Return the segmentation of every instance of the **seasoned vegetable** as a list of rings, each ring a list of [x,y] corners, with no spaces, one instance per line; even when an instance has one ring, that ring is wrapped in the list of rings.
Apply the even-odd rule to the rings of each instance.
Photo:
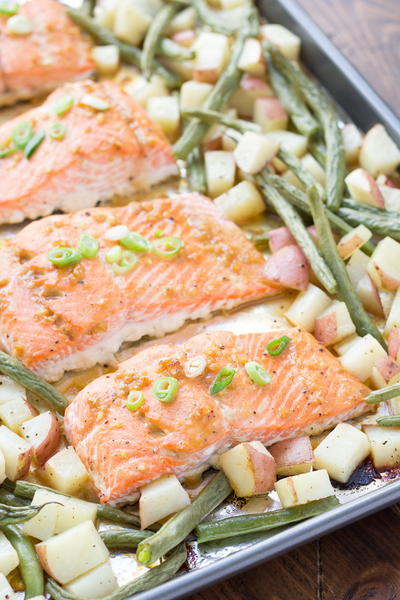
[[[195,148],[188,157],[186,164],[187,173],[189,186],[191,190],[201,193],[205,193],[207,188],[204,161],[204,157],[200,148]]]
[[[141,59],[141,68],[145,77],[148,78],[151,74],[155,65],[154,60],[162,33],[166,30],[170,22],[179,9],[179,4],[172,2],[159,9],[148,30],[144,41]]]
[[[219,471],[192,503],[167,521],[155,534],[140,543],[137,552],[137,558],[141,563],[150,564],[165,554],[186,538],[186,537],[196,526],[199,522],[217,506],[232,492],[231,488],[224,474]]]
[[[389,415],[391,416],[386,416],[377,418],[377,421],[378,425],[386,427],[396,427],[400,426],[400,415]]]
[[[371,207],[367,206],[356,209],[350,208],[343,206],[338,211],[337,215],[354,226],[362,224],[375,233],[384,236],[390,236],[396,240],[400,240],[400,221],[386,211],[381,211],[382,214],[371,210]]]
[[[7,525],[1,528],[19,556],[19,567],[25,588],[25,599],[33,598],[37,596],[43,596],[44,592],[44,582],[43,571],[38,560],[33,544],[27,537],[22,534],[18,527],[11,525]]]
[[[0,504],[0,528],[10,525],[21,523],[30,519],[38,514],[44,506],[35,506],[31,505],[25,506],[13,506],[5,504]]]
[[[124,529],[108,529],[100,532],[101,538],[109,549],[117,548],[122,549],[127,549],[131,551],[135,549],[141,541],[153,535],[153,533],[146,530]]]
[[[200,543],[252,533],[260,532],[287,525],[288,524],[306,519],[330,510],[338,506],[340,502],[333,496],[301,505],[260,514],[233,517],[210,522],[202,523],[196,527],[197,541]]]
[[[215,110],[197,109],[186,109],[181,111],[182,117],[197,118],[203,122],[211,124],[215,123],[219,123],[225,126],[236,130],[242,133],[249,131],[260,132],[261,130],[257,124],[241,119],[236,119]]]
[[[374,404],[389,400],[398,396],[400,396],[400,383],[396,383],[394,384],[374,391],[369,394],[366,399],[366,403]]]

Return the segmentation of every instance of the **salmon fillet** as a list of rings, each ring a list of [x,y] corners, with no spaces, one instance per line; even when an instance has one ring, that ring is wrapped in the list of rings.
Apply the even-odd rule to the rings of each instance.
[[[68,17],[61,3],[55,0],[30,0],[20,6],[18,13],[30,21],[32,32],[27,35],[14,35],[7,32],[7,16],[0,16],[0,106],[13,103],[21,99],[26,99],[52,90],[63,83],[86,77],[94,71],[94,64],[90,56],[91,45],[82,35],[79,29]]]
[[[32,123],[36,132],[46,131],[46,138],[28,160],[21,150],[5,158],[0,158],[0,223],[14,223],[50,214],[57,209],[70,212],[119,196],[125,196],[151,186],[177,173],[177,168],[170,145],[161,131],[149,118],[142,107],[115,84],[107,81],[100,83],[86,81],[68,84],[51,94],[43,105],[15,118],[0,127],[0,144],[6,144],[16,126],[21,122]],[[54,114],[55,103],[69,95],[73,97],[75,105],[61,117]],[[79,103],[88,95],[104,102],[109,108],[99,111]],[[65,136],[61,139],[51,139],[50,128],[56,122],[61,122],[65,127]]]
[[[337,359],[307,332],[296,327],[284,330],[238,335],[225,331],[212,331],[198,335],[181,345],[155,345],[120,364],[117,372],[97,378],[79,393],[66,411],[65,426],[67,436],[91,475],[102,502],[120,503],[126,501],[143,485],[167,473],[174,473],[179,477],[207,465],[214,456],[239,442],[258,440],[267,445],[289,438],[317,433],[343,420],[360,414],[369,409],[363,400],[370,390],[344,369]],[[170,404],[161,403],[152,393],[152,386],[160,376],[172,376],[179,380],[179,392]],[[217,372],[227,365],[238,369],[230,386],[216,395],[210,395],[209,390]],[[246,361],[256,361],[265,367],[273,378],[266,387],[257,385],[250,380],[244,368]],[[200,355],[206,359],[206,370],[195,379],[184,376],[185,361]],[[280,356],[272,357],[266,352],[266,345],[284,334],[292,340]],[[126,408],[127,395],[132,390],[142,390],[146,401],[134,413]]]
[[[220,214],[210,200],[198,194],[188,194],[182,196],[152,200],[114,208],[96,208],[67,215],[50,216],[29,225],[0,248],[0,340],[8,352],[14,354],[29,367],[50,381],[59,379],[65,370],[89,367],[96,363],[110,360],[123,342],[137,340],[145,335],[157,336],[178,329],[186,320],[207,317],[212,311],[231,308],[252,300],[279,293],[281,288],[269,283],[264,276],[266,261],[237,226]],[[183,248],[174,258],[166,259],[158,256],[152,251],[139,255],[136,267],[130,273],[116,274],[104,256],[115,243],[104,236],[110,228],[122,224],[156,244],[156,235],[175,236],[182,240]],[[49,261],[48,252],[56,246],[76,247],[83,231],[98,239],[100,248],[96,258],[83,260],[69,267],[57,268]]]

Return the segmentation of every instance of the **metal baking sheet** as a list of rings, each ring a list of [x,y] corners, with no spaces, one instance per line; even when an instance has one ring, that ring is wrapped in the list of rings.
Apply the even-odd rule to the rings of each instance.
[[[342,505],[329,512],[292,526],[251,537],[243,537],[211,544],[203,544],[200,549],[195,542],[189,542],[187,571],[179,574],[172,580],[153,589],[135,596],[135,600],[176,600],[275,557],[297,547],[400,501],[400,480],[382,477],[373,479],[369,484],[344,490],[336,490]],[[286,26],[302,38],[302,58],[309,69],[343,110],[363,131],[378,122],[382,122],[395,140],[400,144],[400,120],[351,64],[347,61],[310,18],[293,0],[261,0],[259,4],[261,12],[269,22],[279,23]],[[218,516],[231,515],[244,509],[231,503],[217,509]],[[272,493],[265,506],[258,510],[263,511],[274,507],[276,499]]]

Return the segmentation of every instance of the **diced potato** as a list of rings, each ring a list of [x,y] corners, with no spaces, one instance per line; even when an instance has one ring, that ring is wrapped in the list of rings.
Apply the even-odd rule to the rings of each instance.
[[[239,69],[252,75],[257,77],[265,75],[266,70],[266,66],[260,41],[254,38],[248,38],[244,45],[243,51],[240,57],[238,65]]]
[[[400,366],[391,356],[387,356],[378,360],[375,364],[372,370],[371,377],[371,381],[374,387],[378,389],[387,385],[390,380],[400,372]],[[389,354],[390,352],[390,342],[389,344]],[[400,346],[400,340],[399,343]]]
[[[384,206],[386,210],[396,212],[400,212],[400,189],[391,186],[383,185],[378,185],[379,188],[383,196],[384,200]]]
[[[265,209],[265,205],[257,188],[253,183],[246,181],[242,181],[225,193],[215,199],[215,203],[219,210],[228,218],[236,223],[240,223],[248,220],[262,213]]]
[[[370,259],[367,255],[360,250],[356,250],[352,255],[347,264],[347,269],[350,279],[358,294],[366,310],[378,316],[383,316],[383,311],[381,302],[378,291],[375,285],[368,274],[367,269]]]
[[[310,281],[310,268],[303,251],[296,243],[292,245],[282,247],[268,258],[267,263],[264,270],[265,278],[277,285],[296,290],[302,291],[307,289]]]
[[[354,343],[358,340],[362,339],[360,336],[356,335],[352,335],[350,336],[334,346],[334,349],[336,353],[340,356],[341,356],[347,352]]]
[[[391,329],[395,327],[400,328],[400,288],[395,294],[394,298],[386,324],[384,332],[386,336],[390,333]]]
[[[176,60],[160,57],[160,62],[167,68],[176,74],[184,81],[193,79],[194,60]]]
[[[283,173],[282,178],[292,185],[296,187],[301,190],[304,190],[304,186],[293,172],[293,171],[288,169]],[[275,165],[275,161],[277,161],[281,162],[280,159],[275,159],[274,162],[274,167]]]
[[[219,5],[220,3],[221,8],[225,10],[230,10],[240,6],[243,6],[249,0],[220,0]]]
[[[57,581],[62,584],[68,583],[73,580],[94,568],[107,561],[109,557],[109,553],[105,545],[97,531],[92,521],[86,521],[64,532],[45,541],[38,543],[35,548],[43,569],[52,577]]]
[[[274,458],[276,463],[276,471],[278,476],[290,476],[308,472],[312,470],[314,459],[313,451],[310,439],[307,435],[302,437],[294,438],[276,443],[269,447],[268,449]]]
[[[118,588],[118,583],[112,569],[110,561],[107,561],[94,569],[75,579],[66,585],[65,588],[67,592],[79,598],[85,598],[85,600],[95,600],[106,597]]]
[[[367,241],[371,239],[372,233],[368,228],[361,224],[351,231],[343,236],[338,243],[337,248],[340,255],[346,261],[354,252],[362,247]]]
[[[301,44],[301,39],[292,32],[283,26],[278,24],[267,24],[260,27],[260,32],[263,39],[266,40],[277,47],[286,57],[292,60],[297,60],[299,56]]]
[[[345,182],[352,198],[356,201],[380,208],[384,208],[384,199],[379,187],[373,177],[365,169],[357,168],[349,173],[345,178]]]
[[[167,34],[170,35],[179,32],[192,29],[196,26],[197,15],[195,10],[193,7],[189,7],[177,13],[171,21],[167,30]]]
[[[390,468],[400,464],[400,427],[381,427],[373,425],[365,425],[363,428],[369,439],[371,447],[371,454],[374,466],[378,469]]]
[[[12,431],[3,425],[0,425],[0,449],[5,461],[5,472],[7,477],[12,481],[22,478],[28,471],[31,463],[32,455],[32,447],[27,442]]]
[[[236,495],[240,497],[247,497],[263,493],[267,493],[273,489],[276,477],[275,461],[273,457],[260,441],[254,441],[240,444],[219,456],[219,464],[229,481]]]
[[[269,85],[266,82],[259,78],[254,77],[246,73],[242,78],[238,88],[231,97],[229,103],[230,106],[236,109],[239,115],[245,117],[252,117],[253,115],[255,99],[259,98],[273,96],[273,92]]]
[[[363,382],[367,380],[370,376],[374,365],[377,360],[386,356],[386,352],[375,338],[372,335],[368,334],[353,343],[347,351],[339,359],[343,367],[348,371],[357,377]]]
[[[279,143],[275,140],[270,139],[264,135],[248,131],[241,138],[234,152],[236,163],[239,168],[246,173],[251,174],[257,173],[275,156],[279,149]]]
[[[0,405],[0,418],[3,424],[16,433],[20,433],[20,427],[23,423],[36,415],[36,411],[32,407],[26,400],[19,398]]]
[[[388,351],[390,356],[397,362],[400,358],[400,329],[397,327],[393,327],[389,333],[388,342]]]
[[[166,475],[148,484],[141,489],[141,494],[139,502],[139,512],[142,530],[146,528],[150,525],[184,508],[190,504],[190,499],[188,494],[175,475]]]
[[[273,139],[279,142],[281,147],[290,153],[295,155],[296,157],[300,158],[306,153],[307,149],[307,138],[299,134],[296,134],[290,131],[272,131],[267,134],[269,138]]]
[[[143,6],[129,0],[119,0],[115,13],[114,25],[113,27],[115,35],[122,40],[133,45],[139,45],[143,40],[152,20],[149,14],[144,10]]]
[[[312,284],[310,284],[306,290],[300,293],[285,314],[286,318],[293,324],[298,325],[311,332],[314,328],[317,317],[330,305],[331,301],[328,295],[319,288]]]
[[[179,128],[180,120],[179,102],[177,97],[173,96],[163,96],[159,97],[150,97],[147,104],[147,110],[150,117],[163,131],[168,137],[173,138],[177,133]]]
[[[378,293],[383,311],[383,316],[387,319],[390,313],[392,306],[394,300],[395,294],[394,292],[390,292],[383,290],[378,290]]]
[[[364,139],[360,154],[360,161],[361,167],[365,169],[374,177],[380,173],[388,175],[394,171],[400,163],[400,150],[381,124],[377,124],[369,130]]]
[[[0,574],[7,575],[19,565],[19,559],[18,555],[16,551],[3,532],[0,532]]]
[[[180,104],[181,110],[196,109],[201,108],[201,107],[213,88],[212,84],[193,80],[184,82],[180,91]]]
[[[290,231],[287,227],[278,227],[280,228],[273,229],[268,233],[269,246],[272,253],[276,252],[283,247],[295,244],[296,242]]]
[[[175,33],[170,37],[176,43],[182,46],[187,47],[192,47],[193,44],[196,38],[196,32],[192,29],[183,30]]]
[[[145,77],[139,76],[124,86],[124,90],[145,108],[147,108],[148,103],[151,98],[156,98],[169,96],[169,91],[163,79],[157,75],[152,75],[149,81]]]
[[[4,375],[0,375],[0,405],[8,402],[12,400],[17,400],[21,399],[26,400],[26,393],[24,388],[15,382],[10,378]]]
[[[114,45],[106,45],[102,46],[97,46],[93,48],[92,53],[92,57],[95,63],[96,69],[99,74],[106,76],[114,74],[118,70],[119,64],[119,48]]]
[[[3,573],[0,573],[0,600],[16,600],[17,596]]]
[[[283,508],[299,505],[324,498],[334,495],[334,491],[329,478],[328,474],[326,470],[317,470],[281,479],[275,483],[275,487]]]
[[[311,154],[307,153],[301,160],[302,166],[314,177],[316,181],[322,185],[326,184],[325,183],[325,171],[318,162]]]
[[[55,499],[56,494],[42,490],[36,491],[32,501],[32,505],[37,506],[45,504],[40,512],[32,518],[23,523],[23,532],[28,535],[42,541],[49,539],[57,533],[57,521],[59,509],[59,505],[55,503],[60,501],[61,496],[59,496]],[[51,504],[46,503],[55,501]]]
[[[209,195],[213,198],[222,194],[231,188],[234,184],[236,167],[234,156],[232,152],[218,151],[211,151],[205,153],[204,157],[205,161],[205,166],[207,185]]]
[[[255,100],[254,107],[253,119],[262,129],[265,132],[277,131],[286,129],[288,122],[288,114],[282,103],[278,98],[272,97],[263,97]]]
[[[345,302],[334,301],[315,321],[314,335],[323,345],[332,345],[344,339],[348,336],[353,334],[356,330],[355,326],[352,320]]]
[[[220,33],[206,32],[201,32],[198,37],[193,46],[196,52],[195,64],[192,77],[196,80],[213,84],[217,81],[227,62],[229,55],[229,41],[228,37]]]
[[[50,486],[59,491],[68,494],[74,494],[87,482],[89,475],[80,459],[72,447],[68,447],[63,449],[51,457],[44,465],[44,475]]]
[[[48,411],[38,415],[32,419],[24,422],[21,426],[21,433],[28,443],[30,443],[33,449],[33,455],[37,463],[40,465],[44,464],[56,451],[60,443],[61,435],[58,421],[54,413]]]
[[[116,4],[115,2],[110,5],[106,5],[98,3],[95,8],[95,12],[94,19],[96,23],[103,27],[112,31],[114,26],[116,8]]]
[[[345,152],[346,160],[347,164],[351,164],[357,161],[358,159],[363,140],[363,136],[356,126],[352,123],[349,123],[344,126],[342,130],[342,134]]]
[[[389,291],[396,291],[400,285],[400,243],[389,237],[386,237],[378,243],[378,244],[372,255],[367,267],[368,273],[375,284],[378,288]]]
[[[342,483],[346,483],[356,468],[370,453],[370,444],[366,434],[349,424],[345,423],[339,423],[325,438],[314,451],[315,461],[315,465],[317,469],[326,469],[330,477]]]

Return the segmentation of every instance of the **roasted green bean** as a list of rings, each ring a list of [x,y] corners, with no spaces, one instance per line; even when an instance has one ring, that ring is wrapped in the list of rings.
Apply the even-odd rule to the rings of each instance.
[[[400,396],[400,383],[395,383],[395,384],[376,390],[372,392],[366,397],[365,401],[370,404],[374,404],[389,400],[398,396]]]
[[[155,67],[155,63],[154,59],[163,33],[167,28],[169,26],[170,22],[179,10],[179,5],[174,2],[165,5],[159,10],[151,23],[146,35],[141,56],[141,68],[145,77],[149,78]]]
[[[13,492],[8,490],[3,487],[0,487],[0,502],[9,506],[26,506],[30,505],[30,500],[16,496]]]
[[[229,128],[234,129],[244,134],[246,131],[261,132],[261,128],[256,124],[249,121],[233,118],[214,110],[196,109],[187,109],[180,112],[183,118],[197,118],[201,121],[208,124],[219,123]]]
[[[9,525],[14,525],[28,520],[32,518],[38,514],[42,509],[46,505],[36,506],[31,505],[23,506],[13,506],[6,504],[0,504],[0,528]]]
[[[201,193],[205,193],[207,188],[205,171],[204,158],[202,152],[200,148],[195,148],[191,153],[188,158],[186,163],[187,175],[189,186],[191,190]]]
[[[141,541],[153,535],[153,533],[147,530],[127,529],[108,529],[100,532],[100,535],[105,544],[109,548],[121,548],[132,550],[136,548]]]
[[[390,427],[396,427],[400,426],[400,415],[391,415],[389,416],[385,416],[377,418],[377,423],[379,426]]]
[[[324,169],[327,161],[326,147],[323,141],[317,138],[311,138],[308,142],[308,148],[310,152],[313,156],[320,164]]]
[[[308,198],[312,215],[317,231],[321,252],[335,277],[337,282],[339,295],[346,304],[357,331],[359,335],[363,336],[370,333],[386,350],[386,344],[376,324],[370,319],[363,306],[360,299],[351,282],[344,262],[338,253],[335,240],[333,236],[321,197],[316,187],[312,187],[308,193]]]
[[[223,16],[218,14],[218,12],[213,10],[205,0],[176,0],[178,4],[186,6],[192,6],[196,11],[199,18],[203,23],[205,25],[209,27],[212,31],[229,35],[236,33],[240,27],[242,23],[238,21],[237,23],[231,24],[232,19],[227,20]]]
[[[190,60],[194,59],[196,54],[194,50],[190,48],[185,47],[178,44],[169,38],[161,38],[157,49],[157,53],[167,58],[177,61],[181,61]]]
[[[54,387],[24,366],[21,362],[5,353],[0,350],[0,372],[6,375],[31,392],[41,399],[45,401],[62,414],[68,405],[67,399]]]
[[[343,206],[337,212],[338,216],[355,226],[360,224],[364,225],[373,232],[382,236],[389,236],[396,240],[400,241],[400,220],[384,211],[380,214],[377,212],[368,210],[361,207],[357,210]]]
[[[18,554],[19,560],[19,568],[25,588],[25,598],[28,599],[44,595],[44,579],[43,572],[33,545],[29,538],[22,534],[18,527],[10,525],[0,527]]]
[[[165,554],[186,538],[187,535],[197,526],[199,522],[217,506],[230,494],[232,490],[224,474],[219,471],[211,480],[198,496],[194,499],[192,503],[169,519],[156,533],[139,544],[137,554],[137,558],[141,563],[150,564]]]
[[[280,527],[309,518],[335,508],[340,504],[335,496],[331,496],[326,498],[305,504],[284,509],[280,509],[265,513],[239,516],[201,523],[196,527],[197,541],[200,543],[252,533],[264,531]]]

